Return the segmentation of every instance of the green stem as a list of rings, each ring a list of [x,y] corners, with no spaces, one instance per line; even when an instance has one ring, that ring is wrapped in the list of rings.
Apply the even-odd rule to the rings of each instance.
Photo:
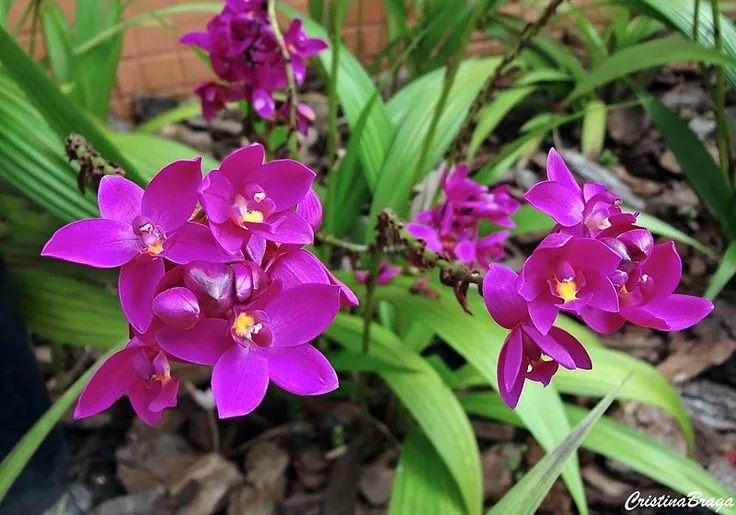
[[[489,0],[476,0],[474,7],[464,31],[457,52],[448,64],[448,67],[441,92],[427,133],[423,142],[420,156],[414,174],[414,183],[420,182],[423,177],[437,128],[454,83],[467,46],[474,31],[477,23],[483,13],[485,12]],[[422,194],[424,203],[426,192],[426,187]]]
[[[698,42],[699,20],[700,16],[701,0],[695,0],[694,12],[692,32],[692,37],[694,42],[696,43]]]
[[[334,235],[324,231],[321,231],[316,234],[315,239],[319,242],[327,243],[351,252],[364,253],[370,250],[369,246],[355,243],[341,239]]]
[[[362,350],[362,354],[369,354],[370,350],[371,334],[371,330],[374,312],[374,294],[377,280],[383,255],[382,249],[375,248],[372,257],[370,269],[365,283],[366,289],[366,295],[363,304],[363,315]],[[359,404],[363,404],[365,387],[364,383],[365,377],[361,372],[357,372],[355,377],[356,381],[356,399]]]
[[[338,84],[340,52],[340,37],[343,2],[342,0],[332,0],[330,7],[330,15],[331,57],[331,64],[328,91],[329,95],[328,114],[328,142],[327,140],[329,165],[331,171],[334,170],[337,159],[337,150],[338,132],[337,123],[338,101],[337,88]]]
[[[716,80],[715,95],[717,130],[717,144],[719,155],[719,161],[727,183],[731,185],[731,154],[732,156],[730,137],[727,121],[725,115],[725,99],[726,95],[725,74],[722,66],[716,64],[715,69]],[[713,31],[715,48],[719,53],[723,53],[723,45],[721,29],[721,17],[719,0],[711,0],[713,23]],[[733,179],[736,184],[736,176]]]

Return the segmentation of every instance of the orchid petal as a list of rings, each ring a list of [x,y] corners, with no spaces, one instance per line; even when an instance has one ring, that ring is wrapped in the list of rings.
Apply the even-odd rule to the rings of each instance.
[[[230,183],[235,189],[245,181],[253,182],[250,177],[263,165],[265,153],[262,144],[254,143],[234,151],[224,158],[220,166],[219,171]]]
[[[580,314],[584,322],[594,331],[601,334],[611,334],[619,330],[624,325],[625,320],[620,314],[603,311],[599,309],[588,306],[582,309]]]
[[[166,327],[156,332],[156,339],[163,350],[175,357],[188,362],[203,365],[214,365],[224,353],[235,344],[230,335],[227,321],[214,318],[201,319],[193,328],[185,329],[180,329],[173,327]]]
[[[331,285],[309,284],[303,284],[292,288],[274,298],[263,310],[270,316],[274,345],[280,347],[290,347],[306,343],[323,333],[332,322],[339,311],[340,295],[340,288]]]
[[[642,274],[646,274],[654,279],[654,291],[651,296],[651,302],[667,298],[674,292],[681,279],[682,273],[682,265],[681,260],[677,252],[674,242],[670,242],[654,246],[650,256],[642,266]]]
[[[231,218],[234,194],[233,188],[230,182],[223,174],[217,171],[211,171],[203,180],[199,190],[201,203],[210,221],[216,223],[222,223]]]
[[[289,244],[297,244],[301,245],[314,243],[314,234],[310,224],[294,211],[283,211],[280,216],[284,216],[274,233],[258,230],[251,228],[251,232],[261,236],[267,240],[278,243]]]
[[[561,225],[568,227],[575,226],[583,221],[583,213],[584,205],[581,196],[571,191],[559,183],[551,181],[542,181],[533,186],[523,197],[527,202],[540,211],[548,215]]]
[[[547,165],[547,173],[548,179],[559,183],[570,191],[580,194],[582,191],[579,185],[578,185],[564,161],[557,151],[553,148],[551,148],[548,154]]]
[[[163,414],[162,410],[152,411],[150,407],[156,397],[158,397],[161,391],[161,383],[155,383],[151,388],[147,388],[143,381],[135,383],[128,391],[128,396],[132,406],[139,418],[149,426],[157,426],[160,422]]]
[[[176,264],[186,264],[196,260],[203,260],[213,262],[229,262],[243,257],[239,250],[233,253],[229,253],[222,249],[207,226],[192,222],[187,222],[178,230],[165,249],[165,257]]]
[[[143,195],[141,211],[143,215],[150,217],[152,221],[167,233],[176,229],[186,222],[192,214],[198,201],[198,191],[202,181],[201,158],[199,157],[189,160],[178,160],[166,166],[155,175],[148,185]]]
[[[592,361],[587,351],[581,343],[573,335],[560,328],[554,327],[549,331],[549,336],[565,349],[572,358],[574,363],[574,368],[588,370],[592,368]]]
[[[140,333],[146,332],[153,318],[152,305],[158,283],[164,275],[165,271],[163,260],[146,256],[142,256],[132,260],[121,268],[118,283],[119,296],[122,309],[131,325]]]
[[[553,325],[559,311],[558,307],[551,303],[551,299],[537,299],[529,302],[527,306],[529,311],[530,319],[535,327],[543,334],[547,334],[550,329]]]
[[[175,407],[177,405],[180,382],[177,378],[169,378],[163,381],[159,394],[150,403],[148,407],[150,411],[159,412],[167,408]]]
[[[552,329],[545,335],[541,333],[534,327],[530,325],[525,325],[524,330],[526,333],[542,351],[564,367],[571,370],[576,368],[574,359],[567,348],[562,344],[569,344],[569,340],[558,341],[552,335]]]
[[[198,322],[200,314],[200,307],[195,295],[189,289],[182,287],[175,287],[167,290],[160,293],[154,298],[152,306],[153,313],[166,324],[179,329],[188,329],[194,326]]]
[[[92,376],[80,395],[74,414],[75,419],[87,417],[106,410],[125,394],[128,388],[139,378],[132,366],[133,355],[139,350],[132,348],[126,348],[111,355]]]
[[[102,218],[113,220],[130,225],[135,217],[141,213],[142,196],[144,192],[142,188],[133,182],[120,176],[114,175],[107,175],[102,177],[99,188],[97,200]]]
[[[696,325],[713,310],[712,302],[703,298],[688,295],[672,294],[670,296],[637,308],[624,308],[621,313],[627,320],[638,325],[664,331],[680,331]]]
[[[335,390],[339,384],[336,372],[326,357],[311,345],[305,344],[288,348],[278,348],[268,349],[266,353],[271,381],[281,388],[295,395],[320,395]]]
[[[113,268],[123,265],[139,254],[138,239],[132,230],[131,226],[117,221],[104,219],[83,219],[69,224],[57,230],[41,251],[41,255],[99,268]]]
[[[256,409],[265,396],[268,387],[269,377],[269,369],[267,360],[258,353],[250,351],[239,345],[235,345],[222,355],[215,365],[212,376],[212,389],[219,417],[224,418],[247,415]]]
[[[518,403],[524,384],[524,375],[521,367],[516,375],[516,379],[511,388],[507,388],[505,382],[505,373],[508,367],[508,354],[509,352],[508,343],[511,338],[521,338],[520,330],[516,328],[508,335],[506,340],[501,348],[498,360],[497,378],[499,394],[507,405],[513,409]]]
[[[280,280],[285,290],[303,283],[330,284],[330,280],[325,271],[324,267],[318,259],[309,252],[302,249],[298,249],[278,257],[268,269],[270,277],[274,280]]]
[[[482,284],[482,295],[487,309],[492,318],[500,325],[506,329],[510,329],[523,322],[529,320],[529,315],[526,303],[522,297],[516,292],[515,285],[517,278],[517,274],[508,268],[497,264],[490,264]]]
[[[214,238],[221,247],[227,252],[234,254],[240,252],[247,236],[247,231],[228,220],[221,224],[213,223],[210,224],[210,229]]]
[[[305,198],[310,190],[316,175],[313,171],[297,161],[289,159],[282,159],[266,163],[251,175],[250,180],[263,188],[269,198],[275,203],[276,211],[282,211],[293,207]]]

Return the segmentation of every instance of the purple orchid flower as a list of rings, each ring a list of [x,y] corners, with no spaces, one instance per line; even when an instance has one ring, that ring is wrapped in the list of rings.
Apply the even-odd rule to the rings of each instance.
[[[620,207],[621,199],[601,184],[587,183],[581,188],[577,183],[559,154],[553,147],[548,154],[547,167],[548,180],[537,183],[524,195],[524,199],[537,209],[547,214],[559,224],[562,232],[579,236],[595,236],[600,232],[616,224],[634,223],[636,215],[622,212]]]
[[[136,413],[143,421],[152,426],[158,424],[165,408],[174,407],[177,403],[179,380],[171,377],[169,362],[165,353],[156,347],[142,342],[135,336],[123,350],[117,352],[109,357],[94,374],[81,393],[73,416],[77,419],[90,416],[105,410],[122,397],[127,395]]]
[[[260,144],[253,144],[235,151],[224,159],[219,169],[211,172],[206,176],[200,189],[202,205],[208,217],[212,233],[224,250],[235,254],[247,243],[250,256],[259,264],[263,257],[266,241],[299,245],[312,243],[314,235],[309,223],[293,209],[308,195],[316,174],[299,162],[291,160],[277,160],[264,164],[264,150]]]
[[[324,355],[308,343],[320,334],[331,324],[339,309],[340,288],[319,284],[304,284],[282,292],[279,283],[274,283],[270,289],[249,303],[235,305],[228,320],[213,318],[200,320],[193,328],[184,330],[169,326],[158,331],[157,338],[162,348],[179,359],[205,365],[213,365],[212,388],[220,418],[246,415],[254,410],[263,400],[270,380],[283,389],[298,395],[320,395],[336,389],[338,385],[336,373]]]
[[[546,334],[552,326],[559,311],[564,310],[579,314],[584,307],[589,306],[607,312],[617,312],[619,308],[617,292],[609,277],[617,268],[621,260],[620,255],[604,243],[590,238],[581,238],[559,233],[553,233],[544,239],[525,262],[517,283],[517,291],[528,302],[529,316],[541,333]]]
[[[397,266],[389,266],[389,262],[386,260],[382,260],[379,266],[378,274],[376,280],[376,285],[385,285],[391,282],[391,280],[401,272],[401,267]],[[362,284],[366,283],[371,272],[358,270],[353,273],[354,274],[356,281]]]
[[[535,326],[530,315],[527,302],[516,292],[515,285],[518,279],[517,274],[511,270],[498,264],[491,264],[483,281],[482,292],[485,304],[490,315],[498,324],[511,331],[504,342],[499,355],[497,371],[498,390],[505,403],[512,408],[516,407],[526,379],[548,385],[560,365],[571,370],[592,368],[591,360],[586,350],[576,338],[560,328],[552,327],[547,334],[542,334]]]
[[[302,19],[295,18],[287,31],[284,35],[284,41],[291,57],[296,81],[301,85],[306,77],[306,69],[304,61],[310,57],[314,56],[328,48],[327,42],[317,38],[309,38],[302,27]]]
[[[196,258],[217,262],[234,259],[220,249],[206,226],[188,221],[197,204],[197,192],[201,182],[201,157],[191,160],[179,160],[163,168],[151,181],[145,191],[134,183],[119,176],[104,176],[100,184],[98,202],[102,218],[85,219],[73,222],[59,229],[45,245],[41,255],[101,268],[121,267],[118,286],[122,308],[132,326],[139,332],[145,332],[152,319],[151,305],[157,283],[164,274],[164,258],[177,263],[186,263]]]
[[[653,246],[643,260],[625,259],[612,275],[618,294],[620,309],[618,313],[603,312],[592,307],[584,308],[581,313],[583,320],[595,331],[606,334],[615,332],[627,321],[641,326],[664,331],[678,331],[686,329],[698,323],[713,310],[713,303],[705,298],[673,293],[681,280],[682,268],[681,261],[673,242]],[[646,244],[629,244],[628,249],[646,247]],[[629,240],[645,239],[649,238],[637,238],[628,232]]]
[[[202,106],[202,115],[207,121],[212,120],[218,111],[223,110],[226,106],[227,102],[237,99],[233,92],[228,86],[222,85],[212,81],[202,82],[196,85],[194,91],[199,98]]]

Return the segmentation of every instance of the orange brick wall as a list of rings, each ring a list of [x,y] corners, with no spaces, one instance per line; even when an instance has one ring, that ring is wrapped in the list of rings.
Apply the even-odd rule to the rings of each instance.
[[[211,14],[185,14],[170,17],[168,21],[174,26],[173,30],[165,28],[155,22],[131,28],[125,32],[123,52],[117,75],[117,81],[111,105],[113,112],[128,119],[132,112],[134,95],[140,93],[160,93],[181,98],[189,96],[195,83],[213,78],[211,70],[189,48],[178,43],[179,36],[186,32],[203,30]],[[361,58],[367,60],[387,44],[386,17],[382,0],[363,0],[363,45]],[[132,3],[126,11],[127,18],[155,9],[188,3],[196,3],[202,0],[139,0]],[[354,1],[345,21],[343,35],[349,47],[356,52],[359,31],[357,27],[358,3]],[[499,48],[481,36],[471,43],[470,50],[473,54],[487,54]],[[32,0],[16,1],[8,17],[11,27],[15,24],[23,9]],[[528,10],[520,3],[507,5],[509,11],[527,16],[532,16],[539,10]],[[58,0],[69,20],[73,15],[75,0]],[[286,0],[290,4],[303,12],[307,11],[307,0]],[[29,32],[28,28],[20,40],[27,41]],[[42,41],[37,41],[36,49],[42,47]],[[587,3],[592,0],[575,0],[579,3]]]

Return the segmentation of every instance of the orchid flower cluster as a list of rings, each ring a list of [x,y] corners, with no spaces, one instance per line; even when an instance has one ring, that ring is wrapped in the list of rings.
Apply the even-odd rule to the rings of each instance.
[[[230,101],[248,100],[254,111],[262,118],[283,121],[288,119],[288,101],[277,109],[273,94],[277,90],[286,88],[288,82],[286,66],[293,68],[295,82],[301,86],[306,76],[305,60],[326,49],[327,45],[323,40],[307,37],[299,18],[294,19],[282,39],[289,56],[290,63],[285,62],[279,42],[269,19],[264,0],[226,0],[222,12],[211,19],[207,26],[207,32],[192,32],[181,37],[180,43],[196,46],[208,53],[213,69],[219,80],[199,83],[194,92],[200,97],[204,117],[209,120]],[[305,134],[309,122],[314,120],[314,112],[305,104],[299,103],[296,108],[298,130]]]
[[[674,293],[682,274],[681,261],[673,242],[655,244],[652,234],[646,229],[636,225],[638,214],[622,212],[620,199],[603,185],[587,183],[580,187],[557,152],[551,149],[547,164],[548,180],[536,184],[523,197],[534,207],[550,216],[557,224],[553,232],[544,239],[525,262],[519,274],[501,265],[491,264],[483,280],[482,293],[488,312],[497,323],[510,331],[502,347],[498,362],[498,389],[505,402],[512,407],[516,406],[526,379],[548,385],[559,366],[572,370],[592,368],[590,357],[580,342],[568,332],[553,326],[559,311],[574,314],[596,332],[607,334],[619,330],[626,321],[645,327],[663,331],[679,331],[695,325],[713,310],[712,302],[702,298]]]
[[[311,187],[316,173],[294,160],[277,160],[264,163],[264,148],[257,143],[234,151],[222,161],[220,168],[202,177],[201,159],[175,161],[157,173],[145,190],[123,177],[110,175],[101,179],[98,200],[101,218],[79,220],[62,227],[51,237],[41,254],[98,268],[120,268],[118,290],[122,308],[129,322],[131,338],[126,347],[109,357],[84,388],[75,411],[77,418],[99,413],[127,394],[135,411],[147,424],[157,425],[164,410],[177,404],[179,380],[172,376],[172,361],[214,366],[211,385],[215,404],[221,418],[245,415],[254,410],[264,398],[269,382],[297,395],[319,395],[338,388],[337,375],[323,354],[309,343],[331,324],[341,305],[357,306],[358,298],[303,246],[312,243],[323,214],[321,204]]]
[[[492,263],[505,257],[503,242],[509,237],[509,231],[498,231],[484,237],[479,235],[481,221],[486,220],[498,226],[509,228],[516,227],[510,217],[520,208],[520,203],[509,195],[507,186],[503,185],[492,188],[482,185],[468,177],[469,169],[463,163],[451,170],[446,169],[442,175],[441,185],[445,200],[432,209],[419,213],[412,223],[406,225],[406,229],[411,235],[424,241],[428,250],[441,253],[472,268],[483,270]]]

